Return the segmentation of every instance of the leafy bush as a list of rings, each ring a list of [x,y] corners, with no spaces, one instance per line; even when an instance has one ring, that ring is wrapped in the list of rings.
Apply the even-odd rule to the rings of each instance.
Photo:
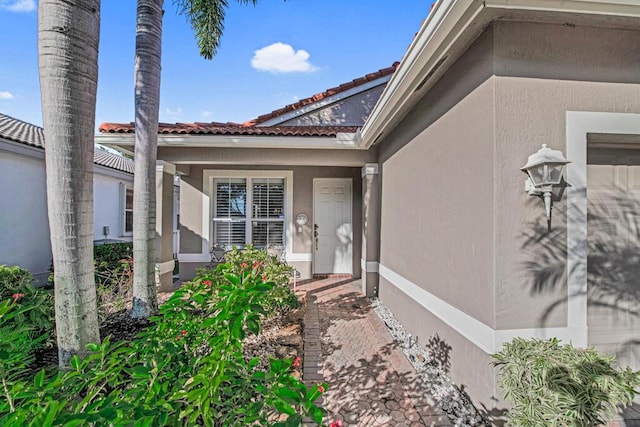
[[[321,424],[325,412],[313,403],[328,386],[324,383],[308,388],[290,374],[291,360],[271,360],[267,372],[257,370],[258,358],[245,362],[242,352],[242,341],[247,333],[258,333],[274,283],[263,281],[262,276],[249,269],[238,275],[226,273],[219,284],[203,280],[184,285],[160,309],[160,315],[151,319],[151,326],[130,343],[111,343],[107,337],[101,345],[90,344],[91,354],[84,359],[72,358],[70,370],[49,375],[42,371],[30,381],[18,378],[9,379],[5,388],[5,399],[0,399],[0,425],[40,426],[45,425],[132,425],[132,419],[139,426],[178,425],[233,426],[268,425],[282,413],[289,415],[286,421],[272,424],[276,426],[300,426],[304,415]]]
[[[112,243],[94,246],[94,273],[98,303],[98,313],[101,321],[109,314],[125,309],[132,298],[133,286],[133,248],[131,242],[124,242],[120,243]],[[49,282],[53,284],[53,274],[49,276]],[[53,266],[50,270],[53,272]]]
[[[234,248],[225,254],[225,263],[218,265],[215,270],[207,269],[200,269],[197,276],[194,280],[200,282],[206,281],[214,283],[222,283],[226,274],[240,275],[248,273],[273,283],[273,288],[269,291],[265,304],[265,309],[269,314],[285,309],[298,307],[299,302],[289,286],[289,280],[293,268],[282,262],[274,256],[270,255],[263,249],[256,249],[251,244],[242,249]]]
[[[510,423],[519,426],[573,426],[578,427],[597,426],[605,423],[614,416],[618,409],[631,404],[636,394],[636,389],[640,384],[640,372],[634,372],[629,368],[616,370],[612,366],[615,357],[605,357],[593,349],[577,349],[569,345],[560,345],[558,339],[543,340],[514,338],[513,342],[504,344],[503,351],[494,355],[494,365],[499,367],[498,381],[503,391],[505,399],[509,400],[515,405],[509,414]]]
[[[94,261],[96,289],[97,290],[99,318],[103,319],[109,314],[125,309],[127,305],[132,299],[133,287],[133,270],[132,243],[128,242],[124,243],[120,243],[100,245],[94,246]]]
[[[55,338],[54,301],[51,292],[33,286],[33,277],[28,271],[17,266],[11,267],[0,265],[0,301],[8,300],[18,307],[13,311],[10,322],[27,329],[25,333],[33,340],[44,335],[46,339],[38,340],[39,346],[46,345],[53,345]],[[21,306],[29,309],[19,310]]]

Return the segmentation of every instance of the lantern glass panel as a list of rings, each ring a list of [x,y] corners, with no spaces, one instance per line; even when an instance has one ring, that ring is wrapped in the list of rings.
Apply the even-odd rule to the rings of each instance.
[[[535,186],[540,186],[543,182],[545,177],[544,176],[544,165],[538,165],[527,170],[529,175]]]
[[[562,175],[563,165],[557,164],[553,164],[549,166],[550,171],[550,175],[549,178],[550,184],[555,185],[559,184],[562,178]]]

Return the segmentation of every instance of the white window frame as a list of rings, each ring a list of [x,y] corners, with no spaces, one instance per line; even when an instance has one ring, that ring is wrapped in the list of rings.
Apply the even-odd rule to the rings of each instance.
[[[215,190],[214,179],[223,178],[247,178],[247,198],[250,198],[250,183],[252,178],[263,178],[284,179],[284,187],[285,191],[284,198],[284,242],[286,255],[289,256],[292,252],[292,239],[294,228],[292,215],[293,211],[293,171],[289,170],[203,170],[203,206],[202,225],[203,235],[202,258],[208,256],[210,247],[213,243],[213,222],[214,204],[215,200],[214,195]],[[247,216],[247,223],[251,225],[250,216]]]
[[[133,186],[125,183],[120,183],[121,193],[121,210],[120,208],[121,214],[121,237],[129,236],[133,236],[133,224],[132,226],[132,230],[127,232],[126,229],[126,214],[127,210],[126,201],[127,190],[131,190],[133,193]],[[129,211],[133,212],[133,205]]]

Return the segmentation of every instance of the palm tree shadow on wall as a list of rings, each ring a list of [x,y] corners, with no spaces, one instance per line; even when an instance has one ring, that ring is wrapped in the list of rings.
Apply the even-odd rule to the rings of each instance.
[[[635,326],[640,326],[640,203],[630,199],[622,190],[611,192],[597,203],[589,202],[587,208],[587,222],[588,236],[586,246],[587,267],[586,265],[588,313],[606,313],[610,316],[624,317],[626,322]],[[570,273],[567,266],[567,230],[556,222],[556,226],[549,232],[546,223],[538,222],[531,222],[523,229],[521,249],[525,259],[522,263],[527,278],[525,286],[529,287],[531,295],[557,295],[562,288],[566,289],[569,273],[581,274],[577,270],[583,267],[578,263]],[[544,308],[539,319],[540,326],[544,326],[552,315],[566,306],[566,296],[561,296]],[[621,348],[628,347],[637,354],[640,350],[639,340],[627,340]],[[568,221],[576,221],[584,223],[584,217],[569,217]],[[581,252],[584,247],[570,249]]]

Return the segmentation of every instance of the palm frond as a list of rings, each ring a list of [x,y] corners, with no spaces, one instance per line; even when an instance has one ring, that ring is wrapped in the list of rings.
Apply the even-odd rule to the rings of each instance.
[[[228,6],[228,0],[174,0],[174,4],[178,7],[178,13],[186,16],[195,33],[196,40],[200,51],[200,55],[206,59],[212,59],[217,52],[224,29],[224,22],[226,9]],[[236,0],[240,3],[245,4],[256,4],[258,0]]]

